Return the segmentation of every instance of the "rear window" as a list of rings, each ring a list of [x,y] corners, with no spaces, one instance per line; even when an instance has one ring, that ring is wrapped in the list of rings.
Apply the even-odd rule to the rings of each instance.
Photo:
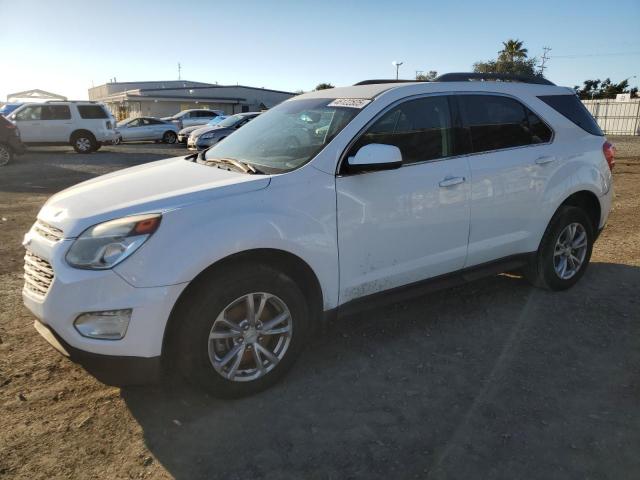
[[[602,131],[592,116],[576,95],[548,95],[546,96],[539,96],[538,98],[578,126],[590,134],[600,136],[604,135]]]
[[[78,109],[80,116],[84,119],[105,119],[109,118],[107,114],[104,110],[101,105],[78,105]]]

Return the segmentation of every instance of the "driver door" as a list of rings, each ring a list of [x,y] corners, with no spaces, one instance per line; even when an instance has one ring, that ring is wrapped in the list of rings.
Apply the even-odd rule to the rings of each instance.
[[[345,160],[355,155],[359,148],[370,143],[393,145],[400,149],[403,159],[401,168],[377,171],[349,172],[348,168],[336,178],[338,224],[338,241],[340,260],[340,303],[389,289],[413,283],[464,268],[467,252],[470,218],[470,168],[466,157],[454,157],[454,142],[450,104],[448,96],[430,96],[407,101],[390,109],[369,127],[350,149]]]

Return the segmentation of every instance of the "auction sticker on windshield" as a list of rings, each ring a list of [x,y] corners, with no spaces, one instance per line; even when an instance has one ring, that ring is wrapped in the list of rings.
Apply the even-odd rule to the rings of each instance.
[[[337,98],[327,105],[327,107],[341,107],[356,108],[361,109],[372,101],[370,99],[356,98]]]

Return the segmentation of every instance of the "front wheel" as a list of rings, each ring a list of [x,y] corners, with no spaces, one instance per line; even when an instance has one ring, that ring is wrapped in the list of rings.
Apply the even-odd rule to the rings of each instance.
[[[162,140],[165,143],[170,144],[174,144],[177,140],[177,136],[175,132],[171,131],[168,131],[164,133]]]
[[[13,153],[11,149],[6,145],[4,144],[0,144],[0,166],[3,166],[7,164],[11,161],[13,157]]]
[[[594,228],[587,214],[581,208],[570,206],[564,206],[559,209],[551,220],[544,235],[536,256],[530,263],[525,271],[525,276],[533,285],[551,290],[563,290],[571,287],[584,275],[591,256],[594,239]]]
[[[179,322],[175,359],[181,372],[186,378],[219,397],[240,397],[261,391],[277,382],[293,364],[308,336],[310,318],[305,298],[296,283],[286,275],[268,266],[258,265],[251,267],[239,267],[221,272],[196,286],[179,310],[175,321]]]

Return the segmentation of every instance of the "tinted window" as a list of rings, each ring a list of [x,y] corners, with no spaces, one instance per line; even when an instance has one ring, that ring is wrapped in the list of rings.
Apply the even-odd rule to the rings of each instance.
[[[147,119],[148,123],[151,125],[158,125],[166,123],[159,120],[150,118],[151,119]]]
[[[602,136],[604,135],[597,123],[590,113],[576,95],[550,95],[537,97],[541,100],[584,130],[593,135]]]
[[[196,112],[197,116],[203,118],[210,118],[217,115],[213,112],[203,111],[199,111],[201,112]]]
[[[481,152],[532,144],[532,137],[529,131],[527,113],[524,106],[511,98],[487,95],[461,95],[459,99],[471,137],[472,152]]]
[[[353,157],[362,146],[372,143],[377,143],[397,146],[402,151],[403,163],[412,163],[445,157],[452,154],[452,132],[450,112],[447,97],[443,96],[416,99],[406,102],[390,110],[374,123],[358,140],[351,149],[348,155]]]
[[[69,106],[65,105],[43,105],[42,108],[41,120],[66,120],[71,119],[71,116]]]
[[[533,144],[540,143],[546,143],[551,141],[552,136],[552,132],[550,128],[535,114],[528,109],[526,109],[528,117],[528,121]]]
[[[78,109],[80,116],[84,119],[105,119],[109,117],[104,110],[101,105],[78,105]]]
[[[42,106],[29,106],[16,113],[16,120],[23,121],[41,120],[41,116]]]

